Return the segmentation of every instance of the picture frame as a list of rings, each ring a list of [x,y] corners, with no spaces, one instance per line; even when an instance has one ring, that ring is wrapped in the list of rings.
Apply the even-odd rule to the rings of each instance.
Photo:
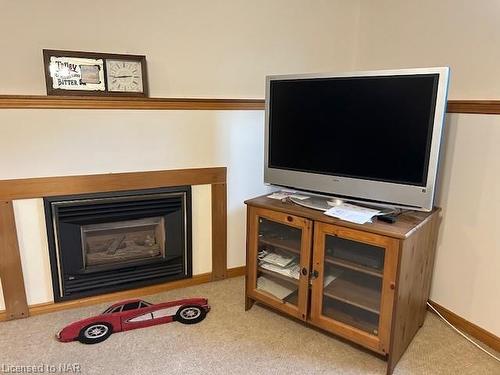
[[[43,49],[44,69],[47,95],[64,96],[78,95],[95,96],[148,97],[148,87],[146,57],[142,55],[120,54],[59,50]]]

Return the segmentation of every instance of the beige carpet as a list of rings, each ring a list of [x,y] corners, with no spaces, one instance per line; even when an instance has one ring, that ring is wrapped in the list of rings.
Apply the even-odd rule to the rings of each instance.
[[[57,367],[62,363],[79,363],[83,374],[296,374],[304,375],[323,374],[385,374],[385,362],[366,352],[328,335],[323,334],[256,305],[248,312],[244,311],[244,280],[242,277],[164,293],[144,298],[152,302],[195,296],[207,296],[213,309],[204,321],[196,325],[183,325],[177,322],[112,335],[107,341],[96,345],[84,345],[77,342],[69,343],[58,343],[54,338],[54,333],[68,323],[103,311],[108,304],[31,317],[27,319],[0,323],[0,374],[4,365],[52,365]],[[395,374],[500,374],[500,364],[478,350],[452,331],[433,315],[428,312],[426,322],[395,369]]]

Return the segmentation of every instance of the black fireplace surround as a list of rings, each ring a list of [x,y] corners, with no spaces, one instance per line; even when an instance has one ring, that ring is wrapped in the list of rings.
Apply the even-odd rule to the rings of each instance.
[[[192,273],[191,212],[191,186],[153,189],[119,192],[89,194],[44,198],[45,213],[47,228],[54,297],[55,302],[68,300],[191,277]]]

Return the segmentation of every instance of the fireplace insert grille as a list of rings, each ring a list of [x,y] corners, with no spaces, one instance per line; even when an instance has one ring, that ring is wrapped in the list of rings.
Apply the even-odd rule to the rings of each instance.
[[[174,280],[191,277],[192,273],[191,258],[191,190],[189,186],[181,187],[110,193],[44,198],[55,302]]]

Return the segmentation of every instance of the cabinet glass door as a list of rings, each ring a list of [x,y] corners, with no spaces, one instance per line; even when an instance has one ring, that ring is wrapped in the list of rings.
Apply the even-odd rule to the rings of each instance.
[[[390,316],[392,312],[392,299],[396,266],[392,267],[397,244],[393,239],[345,228],[319,223],[316,229],[313,272],[313,300],[312,319],[331,331],[358,341],[366,346],[375,348],[382,352],[388,350],[385,344],[388,339]]]
[[[249,247],[247,263],[251,271],[247,284],[247,291],[249,295],[263,302],[280,309],[301,319],[306,319],[306,311],[308,287],[307,281],[310,262],[311,224],[309,220],[291,215],[260,209],[251,208],[249,216]]]

